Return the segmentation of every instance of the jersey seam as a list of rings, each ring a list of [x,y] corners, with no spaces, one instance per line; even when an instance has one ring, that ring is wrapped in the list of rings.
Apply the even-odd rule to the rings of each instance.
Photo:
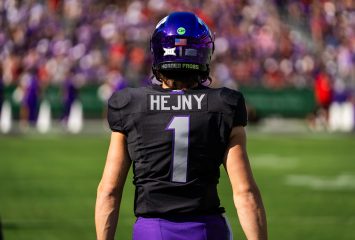
[[[164,240],[163,237],[161,224],[162,220],[160,219],[158,219],[159,227],[160,236],[161,240]]]

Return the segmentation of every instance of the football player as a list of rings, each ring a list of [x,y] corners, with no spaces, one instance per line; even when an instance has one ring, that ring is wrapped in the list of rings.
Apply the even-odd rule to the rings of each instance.
[[[23,131],[27,131],[29,126],[33,126],[36,124],[38,116],[38,111],[40,96],[40,84],[37,73],[37,69],[33,67],[28,71],[23,73],[18,87],[21,92],[22,90],[23,95],[21,100],[20,115],[20,126]]]
[[[153,57],[153,72],[160,85],[138,88],[128,88],[114,93],[109,101],[108,119],[112,134],[104,171],[98,189],[95,218],[97,235],[97,239],[114,239],[123,188],[129,168],[133,164],[135,192],[134,212],[137,217],[133,231],[133,240],[223,240],[232,239],[231,231],[223,214],[225,210],[220,204],[217,188],[220,175],[219,168],[223,164],[229,176],[233,191],[233,198],[242,227],[248,239],[267,239],[266,217],[259,190],[253,178],[246,151],[246,138],[244,127],[247,123],[245,103],[241,93],[227,88],[213,89],[201,84],[209,79],[209,66],[214,48],[214,39],[209,29],[203,21],[191,12],[177,12],[171,14],[159,22],[151,38],[151,49]]]

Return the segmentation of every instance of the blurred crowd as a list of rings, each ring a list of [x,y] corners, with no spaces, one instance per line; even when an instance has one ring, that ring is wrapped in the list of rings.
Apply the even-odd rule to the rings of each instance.
[[[0,3],[0,86],[16,85],[20,91],[13,95],[19,101],[36,102],[36,91],[50,85],[64,86],[67,90],[65,102],[70,105],[75,97],[75,89],[88,84],[102,85],[99,92],[102,99],[107,99],[113,90],[131,86],[140,86],[149,83],[151,75],[149,40],[157,22],[172,11],[193,11],[208,24],[215,35],[215,52],[213,58],[211,75],[213,80],[212,86],[227,86],[233,88],[248,86],[261,86],[274,89],[281,89],[287,87],[315,87],[317,100],[322,105],[328,105],[334,98],[347,99],[354,95],[355,87],[355,4],[352,0],[236,0],[150,0],[146,1],[100,0],[3,0]]]
[[[272,88],[312,86],[316,74],[323,71],[337,87],[345,86],[351,88],[355,85],[354,65],[355,35],[355,13],[354,2],[350,0],[311,0],[289,1],[277,0],[272,1],[260,0],[208,0],[202,1],[168,0],[126,1],[70,0],[30,0],[26,1],[14,0],[1,0],[0,5],[0,59],[1,77],[4,84],[19,84],[35,74],[41,85],[52,84],[62,84],[69,78],[74,78],[77,84],[84,84],[108,82],[119,87],[127,85],[136,86],[145,84],[151,73],[150,65],[149,39],[157,21],[172,11],[193,11],[207,23],[215,34],[216,49],[212,66],[212,75],[216,85],[263,86]]]

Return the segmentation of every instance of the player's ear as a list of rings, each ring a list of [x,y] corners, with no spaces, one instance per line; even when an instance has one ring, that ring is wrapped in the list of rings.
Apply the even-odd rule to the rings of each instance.
[[[152,72],[156,79],[160,82],[162,82],[162,79],[163,75],[157,70],[153,67],[152,68]]]

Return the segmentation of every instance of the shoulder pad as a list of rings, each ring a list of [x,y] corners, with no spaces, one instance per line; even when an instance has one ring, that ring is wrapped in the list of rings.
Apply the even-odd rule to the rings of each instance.
[[[120,90],[113,93],[113,94],[108,101],[108,104],[110,108],[117,109],[121,109],[126,106],[129,102],[131,98],[131,96],[128,88],[122,90]]]
[[[242,95],[240,92],[227,88],[222,88],[220,92],[220,96],[223,102],[227,103],[228,105],[237,106],[239,102]]]

